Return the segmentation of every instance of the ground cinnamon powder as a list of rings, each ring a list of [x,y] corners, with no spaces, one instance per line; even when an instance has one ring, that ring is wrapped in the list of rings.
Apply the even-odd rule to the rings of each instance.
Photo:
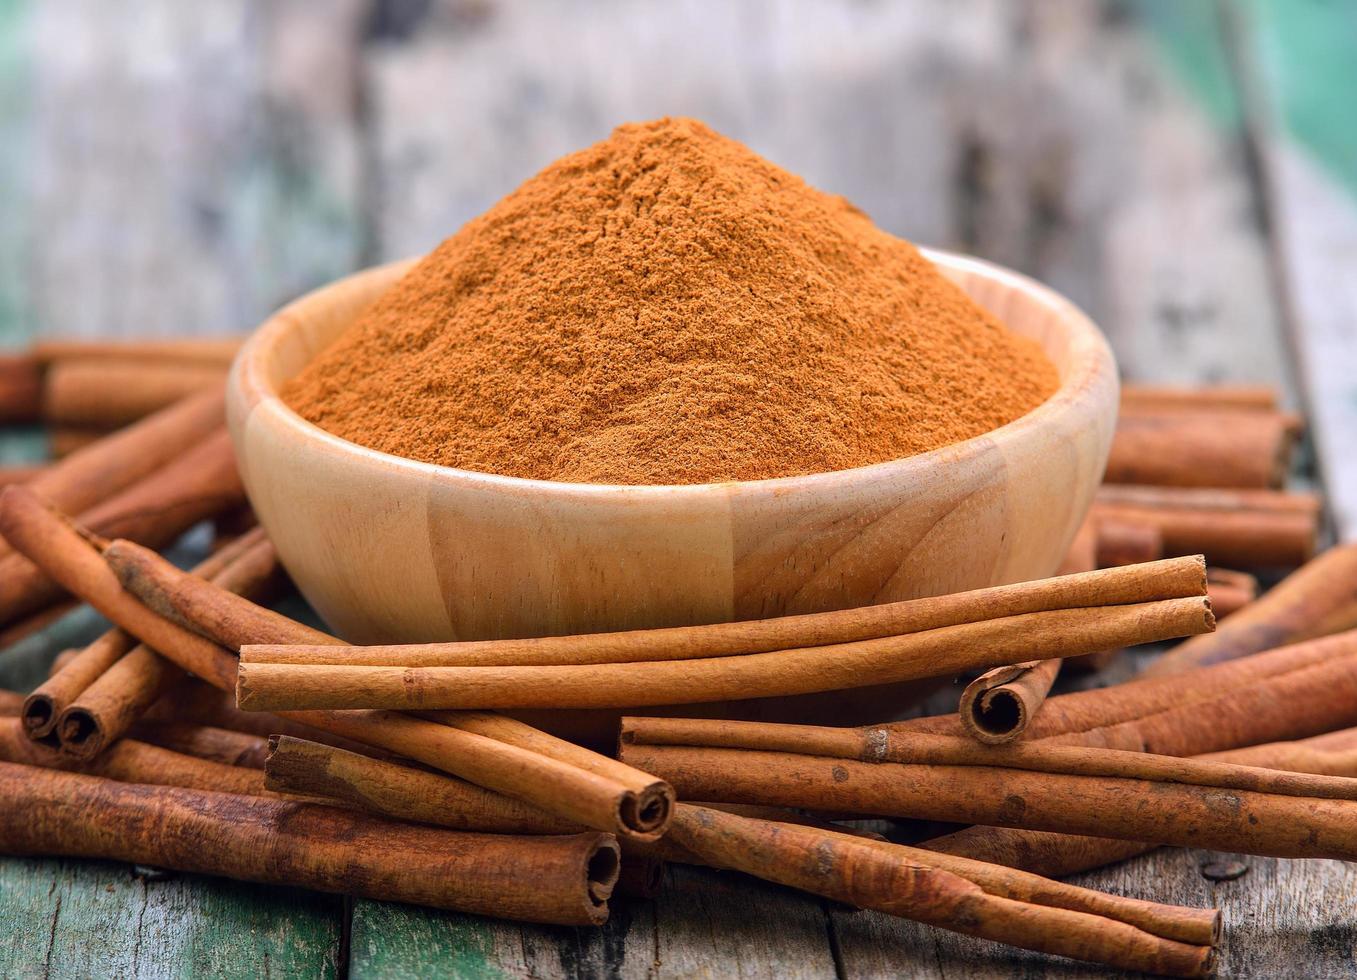
[[[440,245],[283,390],[286,401],[305,418],[348,440],[396,455],[488,473],[574,482],[676,484],[757,479],[828,471],[910,456],[988,431],[1026,413],[1054,392],[1057,374],[1036,345],[1012,334],[942,277],[911,245],[880,230],[846,200],[825,194],[692,119],[665,119],[620,127],[607,140],[557,161]]]

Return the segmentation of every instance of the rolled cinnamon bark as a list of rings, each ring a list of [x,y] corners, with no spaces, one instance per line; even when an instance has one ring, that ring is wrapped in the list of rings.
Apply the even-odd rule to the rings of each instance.
[[[1187,675],[1141,677],[1119,685],[1049,698],[1026,732],[1030,740],[1094,731],[1174,710],[1188,711],[1193,705],[1214,702],[1219,712],[1231,711],[1254,742],[1305,736],[1345,725],[1342,718],[1345,707],[1337,697],[1357,650],[1357,630],[1249,655],[1234,662],[1215,664]],[[1284,682],[1317,688],[1315,696],[1304,713],[1285,701],[1261,705],[1262,713],[1254,718],[1246,705],[1266,696],[1266,685],[1318,666],[1330,672],[1311,675],[1316,679]],[[896,722],[883,726],[893,730],[964,734],[956,714]],[[1186,731],[1215,726],[1217,719],[1205,717],[1196,722],[1189,714],[1182,719]],[[1304,726],[1311,723],[1328,726],[1272,735],[1265,728]],[[1318,686],[1326,681],[1337,685],[1334,692],[1326,693]],[[1185,754],[1163,749],[1164,754]]]
[[[1318,535],[1320,511],[1318,499],[1314,495],[1258,491],[1108,485],[1100,489],[1091,513],[1097,522],[1150,529],[1161,536],[1163,554],[1205,554],[1208,561],[1218,564],[1269,567],[1284,567],[1302,564],[1314,555]]]
[[[219,388],[225,382],[226,368],[219,364],[97,359],[63,359],[55,362],[47,370],[43,391],[43,417],[54,425],[109,429],[115,429],[134,422],[187,398]]]
[[[564,820],[536,807],[487,790],[463,780],[289,736],[270,737],[265,773],[265,787],[278,792],[333,798],[394,818],[470,831],[528,834],[566,833],[580,830],[580,825]]]
[[[117,780],[257,795],[264,793],[264,780],[261,772],[191,756],[133,739],[123,739],[96,760],[78,760],[47,746],[31,741],[16,718],[0,718],[0,761],[85,773]]]
[[[985,744],[997,745],[1014,741],[1022,735],[1045,700],[1060,670],[1062,660],[1029,661],[1030,662],[991,669],[966,686],[961,696],[958,711],[961,724],[968,735]]]
[[[1207,568],[1207,588],[1213,612],[1218,621],[1226,616],[1230,615],[1257,599],[1259,589],[1257,579],[1249,574],[1232,570],[1217,568]]]
[[[829,612],[699,626],[541,638],[359,647],[345,646],[322,650],[296,649],[271,653],[272,662],[389,666],[535,666],[610,664],[725,657],[849,643],[904,635],[1028,614],[1088,607],[1115,606],[1205,595],[1205,564],[1193,557],[1124,568],[1094,571],[955,594]],[[137,551],[108,556],[132,587],[152,597],[158,589],[150,573],[137,570]]]
[[[1299,641],[1357,628],[1357,544],[1345,544],[1330,549],[1289,576],[1263,596],[1231,617],[1228,623],[1211,636],[1187,641],[1154,662],[1145,672],[1149,676],[1174,674],[1197,667],[1220,663]]]
[[[634,787],[577,765],[471,732],[390,712],[294,712],[291,719],[403,755],[581,823],[636,839],[653,839],[663,833],[669,818],[673,792],[659,780],[648,781],[652,788],[644,801],[638,800]],[[89,540],[21,486],[0,492],[0,533],[70,591],[176,664],[225,690],[235,684],[235,658],[216,643],[153,612],[125,590]],[[152,553],[161,580],[175,583],[174,608],[200,614],[203,621],[238,628],[255,622],[262,632],[283,629],[290,621],[172,567]],[[645,817],[643,825],[628,823],[631,813]]]
[[[1208,631],[1213,626],[1207,602],[1199,596],[1132,605],[1055,610],[853,643],[696,660],[540,667],[374,667],[260,662],[270,652],[251,646],[243,647],[237,686],[238,705],[249,710],[294,710],[316,708],[587,708],[694,703],[792,695],[897,682],[1007,664],[1038,653],[1044,658],[1071,656]]]
[[[75,339],[44,339],[33,342],[31,355],[43,366],[65,361],[128,362],[141,363],[152,362],[191,365],[214,366],[224,371],[230,365],[242,342],[240,337],[224,337],[89,340]]]
[[[1211,969],[1212,949],[1165,939],[1125,923],[1098,915],[1026,902],[991,894],[975,882],[917,859],[910,851],[805,827],[754,820],[703,807],[680,804],[672,832],[678,843],[711,862],[853,905],[1024,948],[1122,968],[1176,976],[1202,976]]]
[[[607,919],[606,901],[616,880],[619,856],[615,840],[604,833],[585,833],[554,838],[469,834],[396,822],[354,811],[314,804],[199,790],[116,782],[95,777],[0,763],[0,849],[10,854],[103,858],[392,901],[400,901],[512,919],[572,925],[598,925]]]
[[[1287,469],[1295,439],[1295,420],[1279,412],[1218,410],[1136,409],[1123,411],[1119,418],[1104,477],[1107,483],[1131,483],[1169,486],[1279,488]]]
[[[1170,410],[1205,409],[1230,409],[1248,411],[1275,412],[1280,407],[1277,392],[1272,386],[1247,384],[1198,386],[1191,387],[1124,383],[1121,388],[1121,404],[1124,410],[1134,411],[1143,409]]]
[[[1096,511],[1093,518],[1097,531],[1096,567],[1109,568],[1158,560],[1164,556],[1164,545],[1162,535],[1157,527],[1147,524],[1128,523],[1114,518],[1098,517]]]
[[[0,423],[12,424],[38,421],[41,415],[42,375],[40,362],[30,354],[23,353],[0,354]]]
[[[155,547],[169,543],[194,524],[240,502],[244,496],[228,434],[222,430],[195,449],[81,515],[81,522],[97,534],[132,537]],[[23,555],[10,554],[0,560],[0,621],[12,621],[60,599],[64,590]]]
[[[135,639],[115,627],[78,652],[26,698],[22,714],[24,726],[30,738],[37,740],[47,737],[56,726],[58,717],[71,701],[101,676],[135,645]]]
[[[268,753],[268,739],[259,736],[211,726],[171,721],[149,721],[141,720],[130,729],[130,737],[182,754],[222,763],[231,766],[260,770],[264,768]]]
[[[184,679],[184,672],[142,643],[129,650],[62,708],[55,729],[63,749],[80,758],[91,758],[129,730],[132,724],[159,698]],[[192,573],[212,580],[217,587],[236,594],[253,597],[273,584],[279,568],[274,548],[259,528],[206,558]]]
[[[82,513],[179,457],[220,428],[224,422],[224,395],[220,389],[174,405],[67,457],[30,482],[29,488],[67,513]]]
[[[1282,857],[1357,859],[1357,801],[1288,796],[1132,779],[1064,775],[990,767],[869,763],[778,752],[623,744],[622,759],[668,780],[683,798],[811,808],[815,810],[959,822],[1106,837]]]
[[[1018,868],[1041,875],[1060,877],[1117,862],[1153,849],[1158,845],[1096,837],[979,826],[974,826],[924,842],[919,847]],[[1357,730],[1349,729],[1296,742],[1272,743],[1202,756],[1207,759],[1334,775],[1357,776]]]
[[[994,747],[981,746],[966,738],[924,733],[899,733],[880,726],[856,729],[704,719],[644,718],[623,718],[620,738],[623,745],[664,745],[790,753],[868,762],[947,766],[979,766],[1074,776],[1089,776],[1172,783],[1321,799],[1357,800],[1357,779],[1288,772],[1225,762],[1059,743],[1056,739]]]

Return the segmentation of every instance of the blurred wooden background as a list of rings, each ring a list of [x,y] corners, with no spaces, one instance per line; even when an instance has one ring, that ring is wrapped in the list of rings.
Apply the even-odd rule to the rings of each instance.
[[[555,157],[603,137],[619,122],[671,114],[695,115],[819,186],[849,196],[887,229],[918,242],[976,253],[1031,273],[1077,300],[1108,332],[1127,377],[1164,381],[1257,380],[1278,383],[1309,409],[1340,531],[1357,518],[1357,87],[1357,4],[1308,0],[772,0],[638,2],[497,0],[0,0],[0,341],[16,346],[30,335],[208,334],[247,330],[292,296],[367,264],[424,251]],[[290,895],[190,878],[150,885],[111,866],[9,861],[0,912],[28,923],[0,943],[0,971],[8,975],[254,975],[264,969],[322,975],[746,976],[1041,975],[1040,961],[873,916],[854,916],[728,876],[621,913],[603,934],[524,929],[370,903]],[[1350,975],[1357,878],[1339,866],[1250,861],[1254,871],[1237,885],[1210,886],[1196,874],[1197,855],[1171,851],[1087,879],[1157,899],[1226,902],[1236,927],[1225,970],[1236,975]]]

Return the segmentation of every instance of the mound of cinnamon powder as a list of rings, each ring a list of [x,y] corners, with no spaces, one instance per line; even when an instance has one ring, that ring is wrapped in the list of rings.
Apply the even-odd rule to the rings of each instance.
[[[340,437],[395,455],[489,473],[573,482],[678,484],[757,479],[829,471],[910,456],[988,431],[1029,412],[1056,389],[1056,372],[1035,344],[1014,335],[942,277],[912,245],[880,230],[843,198],[825,194],[692,119],[665,119],[619,127],[607,140],[555,162],[438,246],[284,390],[285,399],[299,414]]]

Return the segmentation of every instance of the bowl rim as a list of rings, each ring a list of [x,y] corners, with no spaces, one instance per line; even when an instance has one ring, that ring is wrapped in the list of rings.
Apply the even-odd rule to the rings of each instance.
[[[488,473],[414,460],[366,447],[335,435],[302,417],[281,398],[262,361],[264,354],[307,318],[306,307],[339,286],[359,278],[413,267],[423,256],[412,257],[362,269],[310,291],[273,313],[245,340],[232,365],[228,386],[234,393],[246,392],[247,416],[265,409],[302,439],[327,445],[333,450],[359,460],[473,488],[570,498],[627,497],[703,498],[737,491],[762,493],[777,496],[800,490],[833,490],[837,486],[904,477],[991,450],[995,444],[1023,440],[1078,407],[1080,393],[1094,388],[1101,377],[1117,382],[1115,363],[1108,341],[1090,318],[1069,299],[1029,276],[981,258],[919,245],[919,251],[938,267],[975,275],[1034,298],[1069,330],[1070,367],[1067,376],[1047,399],[1025,414],[993,430],[924,453],[839,470],[755,480],[681,484],[615,484],[556,481]]]

